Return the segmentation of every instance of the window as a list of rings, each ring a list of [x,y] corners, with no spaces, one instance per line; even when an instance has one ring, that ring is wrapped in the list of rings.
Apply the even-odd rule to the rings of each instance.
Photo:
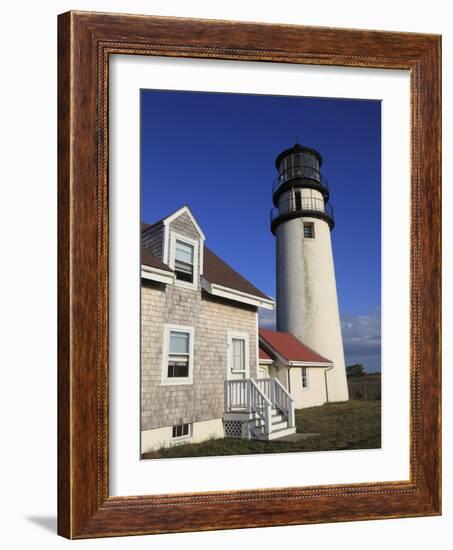
[[[314,229],[314,224],[312,223],[304,223],[303,226],[304,234],[304,238],[307,239],[313,239],[315,238]]]
[[[188,332],[170,331],[169,353],[168,362],[168,372],[167,374],[168,378],[177,378],[188,377],[189,373],[189,344],[190,336]]]
[[[200,264],[200,258],[203,258],[202,249],[203,243],[197,240],[181,234],[171,231],[170,236],[169,261],[169,266],[174,270],[176,278],[175,284],[178,286],[191,289],[197,289],[199,284]]]
[[[306,367],[302,367],[301,370],[301,374],[302,388],[304,389],[308,389],[308,371]]]
[[[245,340],[238,338],[232,338],[232,372],[245,372]]]
[[[162,369],[162,382],[164,385],[179,384],[192,384],[193,380],[193,369],[194,329],[191,327],[187,327],[176,325],[165,325],[164,331],[164,343]]]
[[[174,425],[172,428],[172,438],[174,439],[187,438],[191,436],[191,424],[186,423],[184,424]]]
[[[248,377],[250,360],[249,357],[249,337],[248,333],[229,331],[228,334],[228,371],[227,375],[228,379],[244,379]]]
[[[175,263],[174,267],[176,276],[177,279],[191,283],[194,283],[194,246],[178,239],[176,239],[175,246]]]

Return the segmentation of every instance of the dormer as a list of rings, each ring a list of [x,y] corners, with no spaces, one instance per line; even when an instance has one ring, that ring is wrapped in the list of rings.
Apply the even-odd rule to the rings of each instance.
[[[189,208],[184,206],[169,216],[146,228],[142,233],[142,240],[143,246],[164,264],[168,266],[174,273],[175,279],[174,284],[181,287],[196,290],[200,289],[200,278],[203,274],[203,257],[205,236]]]
[[[258,308],[273,309],[274,301],[264,294],[207,247],[204,243],[205,237],[198,223],[188,207],[184,206],[169,216],[151,225],[142,224],[142,264],[141,275],[143,279],[165,284],[178,286],[191,290],[195,290],[236,303],[246,304]]]

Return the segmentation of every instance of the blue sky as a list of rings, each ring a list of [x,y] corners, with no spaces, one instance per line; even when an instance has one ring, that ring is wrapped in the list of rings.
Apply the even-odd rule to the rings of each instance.
[[[275,241],[270,231],[269,214],[272,204],[271,184],[276,176],[275,156],[297,142],[320,151],[324,159],[322,172],[328,179],[336,223],[332,236],[339,302],[347,364],[363,362],[368,370],[380,370],[381,214],[381,105],[378,101],[192,92],[141,90],[141,159],[142,181],[141,208],[143,221],[152,222],[165,216],[185,204],[190,207],[207,237],[206,244],[265,293],[275,298]],[[262,323],[273,324],[268,314],[262,318]]]

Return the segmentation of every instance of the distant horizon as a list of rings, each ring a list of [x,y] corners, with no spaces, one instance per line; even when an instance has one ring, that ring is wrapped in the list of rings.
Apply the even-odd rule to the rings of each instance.
[[[298,142],[319,151],[325,160],[320,170],[328,177],[336,223],[332,238],[346,365],[362,363],[368,372],[380,371],[381,227],[380,211],[381,107],[378,101],[192,92],[141,90],[141,169],[142,183],[141,202],[143,222],[154,223],[187,204],[206,234],[208,247],[263,292],[275,299],[275,243],[269,227],[269,212],[272,206],[271,186],[276,174],[274,162],[278,154]],[[275,329],[274,312],[260,312],[260,326]]]

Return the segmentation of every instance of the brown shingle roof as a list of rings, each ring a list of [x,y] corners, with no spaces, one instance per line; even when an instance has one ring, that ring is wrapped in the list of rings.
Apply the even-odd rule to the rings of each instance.
[[[205,245],[204,248],[204,269],[203,276],[208,282],[230,288],[269,300],[271,299],[263,293],[251,283],[226,263]]]
[[[290,333],[274,331],[266,329],[260,329],[259,332],[260,339],[272,349],[280,354],[287,362],[297,361],[313,363],[331,363],[331,361],[323,357],[304,344],[298,339]]]
[[[258,297],[270,300],[270,298],[262,292],[225,262],[204,244],[203,263],[203,278],[212,284],[216,284]],[[142,246],[142,263],[157,268],[172,272],[174,271]],[[142,232],[152,226],[142,221],[141,227]],[[156,222],[153,226],[161,222]]]
[[[141,248],[141,263],[145,265],[159,269],[166,270],[164,271],[174,272],[171,268],[165,264],[151,253],[143,246]]]

